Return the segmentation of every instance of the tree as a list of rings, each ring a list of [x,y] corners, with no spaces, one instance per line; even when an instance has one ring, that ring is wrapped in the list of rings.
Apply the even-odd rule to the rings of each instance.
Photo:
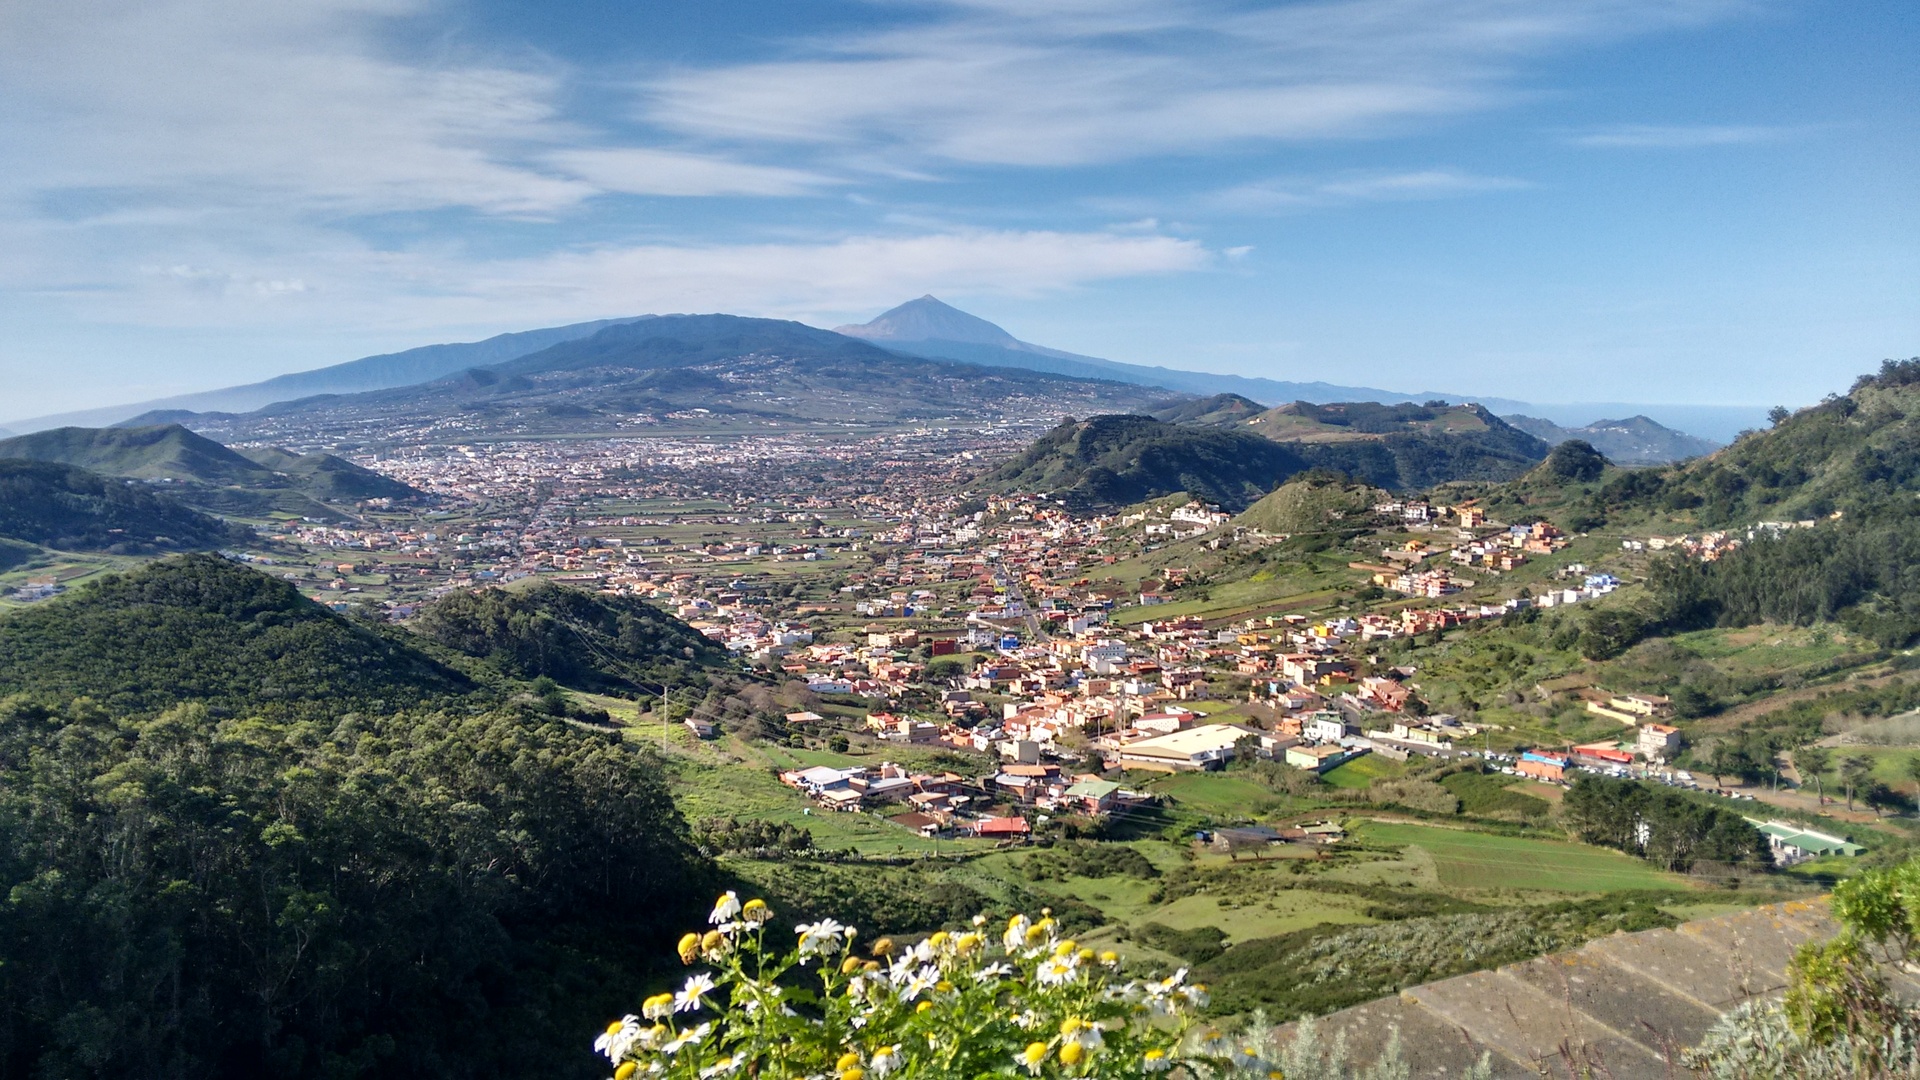
[[[1783,406],[1777,405],[1768,411],[1768,418],[1772,426],[1777,427],[1791,417],[1791,411]]]
[[[1914,755],[1907,758],[1903,764],[1903,773],[1910,780],[1914,781],[1916,785],[1916,800],[1920,800],[1920,755]]]
[[[1871,758],[1864,755],[1855,755],[1845,758],[1841,765],[1841,777],[1845,786],[1848,810],[1852,810],[1854,797],[1857,791],[1864,791],[1872,781],[1873,763]]]
[[[1824,805],[1823,775],[1831,765],[1831,754],[1826,748],[1811,744],[1794,751],[1794,764],[1800,776],[1802,785],[1811,780],[1816,787],[1818,803]]]

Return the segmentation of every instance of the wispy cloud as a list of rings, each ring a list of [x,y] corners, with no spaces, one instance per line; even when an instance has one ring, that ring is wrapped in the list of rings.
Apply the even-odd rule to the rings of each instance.
[[[1235,213],[1277,213],[1370,202],[1442,199],[1527,188],[1528,182],[1508,177],[1480,175],[1449,168],[1429,168],[1420,170],[1357,173],[1328,178],[1277,178],[1234,186],[1203,196],[1199,201],[1205,209]]]
[[[1273,6],[1226,0],[1064,0],[1029,3],[974,1],[914,4],[928,16],[907,26],[818,41],[787,60],[683,70],[650,83],[649,118],[687,133],[848,149],[876,144],[956,162],[1042,166],[1073,165],[1211,149],[1233,141],[1345,138],[1394,130],[1421,120],[1496,105],[1514,98],[1513,78],[1524,60],[1567,47],[1716,18],[1745,5],[1738,0],[1333,0]]]
[[[1780,126],[1758,125],[1667,125],[1630,124],[1612,126],[1568,135],[1565,141],[1576,146],[1602,148],[1686,149],[1774,142],[1799,134],[1802,129]]]
[[[235,4],[208,0],[21,0],[0,8],[0,159],[0,194],[37,197],[76,189],[112,191],[123,203],[162,202],[183,192],[199,207],[268,207],[277,213],[370,214],[459,208],[495,215],[551,215],[608,192],[680,196],[808,194],[821,180],[801,171],[615,138],[568,114],[570,71],[558,61],[520,57],[514,64],[448,47],[434,54],[409,56],[392,44],[403,21],[430,13],[429,0],[304,0],[298,3]]]
[[[79,315],[133,325],[324,327],[344,322],[369,331],[447,326],[508,328],[635,312],[726,311],[787,317],[840,316],[891,306],[902,296],[931,292],[960,296],[1053,294],[1091,283],[1138,276],[1188,273],[1218,265],[1222,256],[1196,241],[1157,233],[950,230],[942,232],[773,243],[611,245],[516,258],[472,259],[455,252],[381,252],[315,232],[269,259],[207,253],[197,262],[141,267],[139,274],[103,285],[76,280],[58,292]]]

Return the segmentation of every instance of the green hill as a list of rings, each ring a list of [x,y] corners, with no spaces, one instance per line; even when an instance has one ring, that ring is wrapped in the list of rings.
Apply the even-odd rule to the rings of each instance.
[[[213,548],[250,539],[252,531],[212,518],[142,484],[107,478],[72,465],[0,458],[0,537],[67,550],[133,554]]]
[[[408,498],[421,494],[409,486],[328,454],[297,455],[277,448],[237,451],[175,423],[140,427],[58,428],[0,441],[0,456],[78,466],[108,476],[133,478],[163,484],[183,502],[220,512],[262,514],[277,510],[305,514],[329,514],[324,502],[349,503],[371,498]]]
[[[489,662],[508,675],[528,679],[546,676],[562,684],[584,689],[644,689],[653,693],[661,682],[680,684],[698,679],[703,668],[723,663],[727,654],[697,630],[644,602],[542,582],[525,589],[487,589],[449,594],[425,608],[408,628],[451,649]]]
[[[1249,507],[1235,519],[1235,524],[1276,534],[1294,534],[1321,528],[1334,521],[1361,521],[1387,493],[1369,486],[1345,482],[1343,478],[1322,473],[1310,473],[1288,481]]]
[[[248,459],[291,480],[303,494],[328,502],[354,502],[376,498],[407,499],[422,495],[417,489],[331,454],[321,453],[301,455],[276,447],[242,448],[237,451]]]
[[[1517,477],[1542,460],[1550,446],[1505,422],[1480,405],[1344,403],[1321,405],[1297,402],[1263,412],[1240,428],[1289,445],[1313,465],[1339,471],[1378,487],[1400,490],[1422,489],[1448,481],[1500,481]]]
[[[1310,468],[1325,468],[1379,488],[1411,490],[1453,480],[1499,481],[1518,476],[1545,457],[1549,447],[1477,406],[1388,406],[1362,402],[1320,406],[1298,403],[1229,424],[1173,423],[1150,416],[1108,415],[1062,425],[1038,440],[1021,455],[982,479],[990,490],[1044,492],[1087,505],[1120,506],[1179,491],[1232,510],[1243,509],[1289,477]],[[1193,403],[1199,418],[1237,410],[1233,402]],[[1165,414],[1190,415],[1185,406],[1173,406]]]
[[[1231,509],[1243,508],[1307,465],[1298,454],[1276,443],[1238,430],[1170,424],[1145,415],[1106,415],[1060,424],[1019,456],[983,477],[982,484],[992,490],[1047,493],[1085,505],[1122,506],[1181,491]]]
[[[56,428],[0,441],[0,456],[75,465],[105,475],[150,480],[160,480],[218,486],[271,483],[271,471],[220,444],[174,423],[147,427],[117,428]]]
[[[289,584],[215,555],[186,555],[163,560],[126,574],[106,577],[64,597],[0,618],[0,696],[21,692],[62,697],[85,695],[121,712],[151,713],[183,701],[205,701],[229,711],[271,713],[400,707],[465,695],[477,687],[467,676],[426,653],[402,631],[350,621],[307,599]]]
[[[1781,413],[1771,430],[1751,432],[1711,455],[1664,467],[1616,469],[1583,440],[1562,443],[1548,460],[1512,482],[1483,493],[1490,514],[1578,517],[1589,525],[1643,523],[1672,531],[1741,527],[1764,521],[1803,521],[1829,517],[1837,511],[1844,517],[1869,517],[1903,510],[1920,490],[1920,360],[1887,363],[1878,374],[1860,378],[1849,393],[1790,414]]]
[[[1238,394],[1223,393],[1209,397],[1172,403],[1152,411],[1154,417],[1168,422],[1212,426],[1229,426],[1247,422],[1267,411],[1265,406]]]
[[[1888,361],[1877,374],[1860,378],[1849,393],[1782,417],[1771,430],[1749,433],[1718,453],[1674,468],[1649,472],[1608,496],[1610,501],[1657,505],[1668,510],[1692,511],[1704,525],[1736,524],[1761,520],[1794,520],[1821,517],[1837,511],[1861,513],[1920,492],[1920,358],[1901,362]]]

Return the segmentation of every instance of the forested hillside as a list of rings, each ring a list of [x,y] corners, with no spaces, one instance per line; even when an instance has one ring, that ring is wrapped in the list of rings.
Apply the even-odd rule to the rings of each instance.
[[[142,484],[107,478],[82,468],[62,464],[0,458],[0,536],[72,551],[104,551],[122,555],[211,548],[250,539],[252,531],[208,516]]]
[[[285,714],[329,710],[397,708],[469,692],[475,685],[467,676],[423,652],[400,631],[344,619],[307,599],[287,583],[216,556],[187,554],[88,585],[73,595],[0,618],[0,695],[25,692],[62,698],[83,694],[120,713],[152,713],[184,701],[198,701],[235,714]]]
[[[1236,430],[1170,424],[1145,416],[1108,415],[1064,423],[1035,442],[1026,452],[982,478],[994,490],[1048,492],[1075,502],[1093,505],[1123,505],[1178,491],[1237,510],[1253,502],[1290,475],[1308,467],[1297,453],[1272,441]]]
[[[662,765],[616,733],[581,724],[564,698],[517,693],[507,677],[403,630],[338,617],[279,580],[218,557],[188,554],[113,577],[0,620],[0,877],[11,889],[0,909],[0,1076],[223,1078],[594,1076],[579,1033],[599,1017],[621,1013],[713,877],[662,783]],[[510,661],[516,645],[545,644],[549,611],[602,626],[623,660],[678,685],[714,658],[702,639],[670,618],[549,586],[525,604],[484,600],[468,608],[502,613],[490,630]],[[510,670],[574,672],[535,648]]]
[[[682,622],[641,601],[595,593],[542,582],[524,590],[490,589],[452,593],[424,609],[410,627],[425,637],[467,655],[486,660],[508,675],[530,679],[545,676],[567,686],[585,689],[656,689],[659,682],[682,683],[701,678],[702,668],[722,662],[726,652]]]
[[[625,1009],[647,966],[698,913],[689,909],[709,872],[646,756],[615,737],[505,712],[337,713],[284,722],[216,717],[196,704],[137,719],[81,699],[53,705],[0,703],[0,873],[13,887],[0,912],[0,1076],[169,1078],[591,1076],[603,1073],[583,1051],[581,1029]]]

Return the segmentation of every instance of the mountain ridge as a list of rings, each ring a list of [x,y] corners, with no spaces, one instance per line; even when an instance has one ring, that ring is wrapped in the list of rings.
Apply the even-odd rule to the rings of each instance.
[[[174,492],[183,502],[204,504],[216,510],[247,511],[249,504],[295,496],[301,501],[355,501],[373,498],[412,498],[423,494],[404,484],[330,454],[300,455],[274,447],[236,450],[175,423],[141,427],[55,428],[0,441],[0,457],[73,465],[103,475],[179,485]]]
[[[1501,416],[1506,422],[1549,443],[1558,443],[1573,439],[1587,442],[1613,462],[1629,465],[1665,464],[1710,454],[1724,444],[1673,430],[1642,414],[1619,420],[1601,419],[1585,425],[1569,427],[1556,424],[1551,420],[1519,414]]]
[[[1594,416],[1645,413],[1664,425],[1724,440],[1763,422],[1765,409],[1751,406],[1707,406],[1590,402],[1544,404],[1480,395],[1427,391],[1411,393],[1317,381],[1298,382],[1118,362],[1021,341],[1006,330],[927,295],[897,306],[864,324],[848,324],[828,332],[862,340],[904,355],[991,367],[1008,367],[1076,378],[1115,381],[1198,395],[1239,394],[1271,406],[1297,400],[1320,402],[1372,400],[1384,403],[1419,402],[1442,398],[1454,403],[1477,402],[1497,412],[1543,415],[1553,424],[1586,425]],[[624,324],[690,316],[640,315],[500,334],[477,342],[432,344],[278,376],[254,383],[111,407],[7,420],[14,431],[34,431],[63,426],[108,426],[134,418],[196,421],[207,413],[250,412],[330,395],[355,394],[428,383],[468,370],[508,362]]]
[[[350,395],[324,395],[201,423],[233,441],[265,441],[297,423],[337,441],[395,438],[396,424],[473,437],[631,432],[635,426],[800,425],[1014,419],[1141,407],[1161,395],[1127,383],[1087,380],[1015,368],[986,369],[894,352],[869,342],[792,321],[707,314],[666,316],[624,323],[502,363],[459,371],[435,381]]]

